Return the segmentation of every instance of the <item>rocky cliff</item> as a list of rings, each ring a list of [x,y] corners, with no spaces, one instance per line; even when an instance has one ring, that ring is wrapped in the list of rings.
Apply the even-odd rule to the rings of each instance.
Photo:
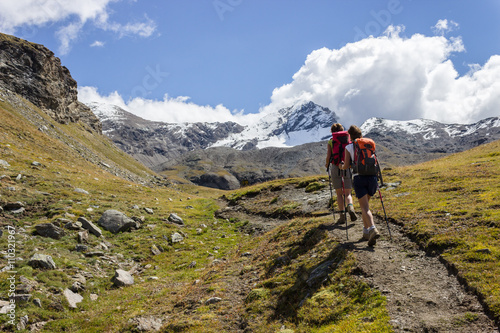
[[[55,120],[60,123],[64,124],[81,121],[94,131],[101,132],[101,123],[89,108],[77,100],[77,84],[66,67],[62,66],[59,58],[55,57],[54,53],[42,45],[31,43],[13,36],[0,34],[0,88],[8,90],[18,94],[38,107]]]

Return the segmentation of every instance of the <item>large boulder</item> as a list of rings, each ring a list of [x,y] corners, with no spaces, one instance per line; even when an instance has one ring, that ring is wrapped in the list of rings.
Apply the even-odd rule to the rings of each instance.
[[[28,265],[34,268],[51,269],[56,269],[56,265],[51,256],[37,253],[32,256],[28,262]]]
[[[106,210],[103,214],[97,223],[105,229],[115,234],[121,232],[128,231],[136,226],[136,222],[127,216],[123,213],[116,210]]]

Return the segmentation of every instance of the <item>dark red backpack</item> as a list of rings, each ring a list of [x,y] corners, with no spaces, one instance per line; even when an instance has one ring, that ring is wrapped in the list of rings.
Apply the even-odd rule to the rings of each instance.
[[[372,139],[366,138],[360,138],[353,141],[354,150],[354,161],[353,165],[354,173],[361,175],[378,175],[378,163],[375,152],[375,143]]]
[[[331,143],[332,152],[331,159],[331,163],[337,166],[343,161],[344,157],[344,151],[346,146],[351,143],[349,135],[347,131],[341,131],[332,133],[332,139]]]

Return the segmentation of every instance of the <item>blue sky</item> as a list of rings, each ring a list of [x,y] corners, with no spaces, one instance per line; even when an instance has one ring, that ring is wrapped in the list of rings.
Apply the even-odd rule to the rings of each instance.
[[[231,120],[249,123],[259,115],[284,107],[310,100],[335,110],[344,124],[355,123],[359,125],[369,117],[383,117],[396,120],[405,120],[424,117],[444,122],[473,122],[489,116],[500,116],[500,60],[496,56],[500,54],[500,2],[496,0],[314,0],[187,0],[18,0],[0,2],[0,31],[45,45],[56,54],[78,82],[81,100],[115,103],[147,119],[169,121],[218,121]]]

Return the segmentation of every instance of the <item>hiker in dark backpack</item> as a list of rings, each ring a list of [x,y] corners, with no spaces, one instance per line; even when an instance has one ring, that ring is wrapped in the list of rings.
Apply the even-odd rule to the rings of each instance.
[[[367,240],[369,246],[375,245],[377,239],[381,236],[374,224],[374,219],[369,207],[369,200],[377,191],[378,187],[377,172],[377,163],[375,155],[375,144],[373,140],[362,137],[361,131],[357,126],[353,125],[348,130],[352,143],[346,146],[344,161],[338,167],[343,170],[353,167],[353,186],[361,208],[364,227],[363,232],[363,239]]]
[[[341,124],[336,123],[331,126],[332,139],[328,140],[326,162],[325,168],[326,167],[336,193],[338,206],[340,217],[337,223],[341,224],[346,222],[346,212],[349,213],[351,221],[357,220],[357,216],[354,210],[351,192],[352,186],[352,174],[350,169],[346,170],[340,170],[338,166],[344,158],[344,148],[350,143],[349,134],[346,132]]]

